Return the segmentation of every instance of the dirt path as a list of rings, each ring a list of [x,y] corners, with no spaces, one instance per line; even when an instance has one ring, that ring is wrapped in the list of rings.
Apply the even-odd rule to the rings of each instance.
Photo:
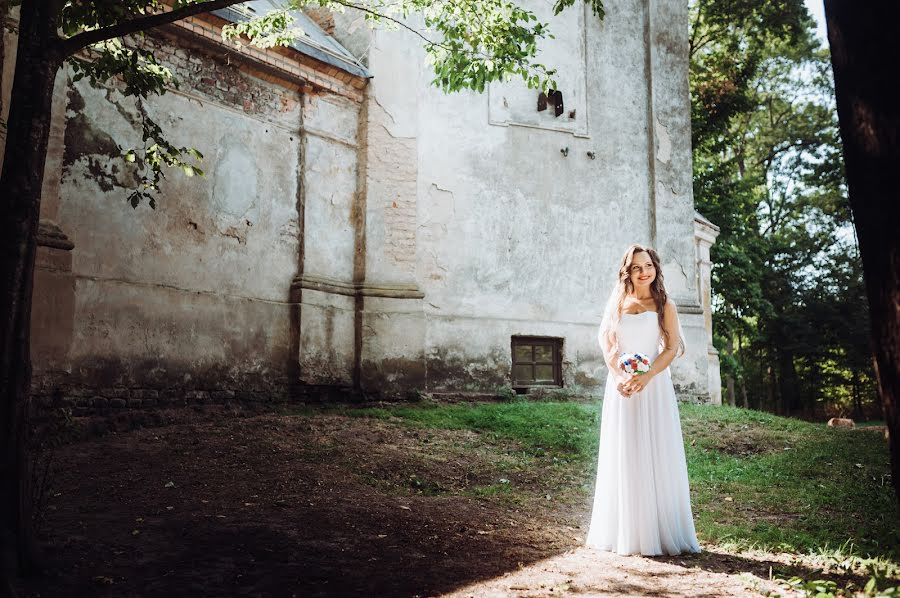
[[[671,558],[622,557],[582,548],[589,501],[589,472],[562,467],[548,459],[519,463],[515,445],[493,443],[471,431],[421,430],[368,418],[288,416],[223,417],[181,412],[168,418],[176,424],[108,435],[68,445],[55,455],[53,482],[44,511],[43,542],[49,564],[47,575],[25,584],[26,596],[440,596],[608,596],[635,595],[678,596],[742,596],[777,588],[766,580],[771,562],[713,553]],[[739,573],[755,573],[757,582]]]
[[[765,565],[762,561],[751,564],[727,555],[662,559],[620,555],[579,547],[488,581],[476,583],[445,595],[449,598],[477,597],[481,598],[575,596],[656,596],[689,597],[757,596],[767,591],[784,596],[795,595],[783,588],[754,574],[718,571],[722,567],[736,571],[736,567],[728,567],[727,562],[755,569]],[[711,567],[710,558],[723,559]]]

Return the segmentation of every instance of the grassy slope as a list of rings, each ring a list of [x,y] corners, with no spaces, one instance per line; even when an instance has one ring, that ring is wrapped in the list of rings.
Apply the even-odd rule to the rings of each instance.
[[[797,553],[820,553],[852,541],[855,553],[900,561],[900,516],[890,484],[888,454],[884,438],[879,432],[842,430],[738,408],[681,405],[681,413],[698,535],[707,543],[726,544]],[[396,406],[383,409],[340,409],[347,415],[383,418],[421,427],[476,430],[498,441],[513,441],[528,455],[555,457],[590,479],[595,465],[599,409],[597,404],[537,402],[522,401],[502,404]]]

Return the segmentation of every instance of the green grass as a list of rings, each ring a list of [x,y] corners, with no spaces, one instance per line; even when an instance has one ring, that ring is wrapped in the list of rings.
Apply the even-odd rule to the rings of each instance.
[[[394,419],[403,424],[423,428],[459,430],[472,430],[486,435],[489,440],[516,442],[528,455],[547,455],[568,460],[586,461],[595,457],[599,411],[596,405],[588,406],[570,402],[547,402],[517,401],[509,403],[451,404],[424,403],[377,408],[357,408],[342,406],[319,408],[302,407],[289,410],[289,414],[306,416],[325,413],[354,417],[368,417],[384,420]]]
[[[900,516],[889,477],[890,465],[886,442],[882,435],[873,432],[845,430],[731,407],[702,407],[686,405],[681,408],[695,514],[698,520],[698,529],[707,541],[720,542],[729,541],[792,552],[818,552],[850,541],[860,554],[900,559]]]
[[[681,414],[697,529],[702,539],[708,543],[808,554],[824,554],[840,549],[842,554],[900,560],[900,515],[888,474],[890,470],[887,446],[881,433],[838,429],[740,408],[681,405]],[[554,457],[590,482],[595,463],[600,410],[597,404],[519,401],[510,403],[401,405],[382,408],[340,408],[328,411],[356,417],[372,417],[414,427],[474,430],[497,442],[512,442],[527,455]],[[478,491],[485,496],[510,492],[509,487],[487,487]]]

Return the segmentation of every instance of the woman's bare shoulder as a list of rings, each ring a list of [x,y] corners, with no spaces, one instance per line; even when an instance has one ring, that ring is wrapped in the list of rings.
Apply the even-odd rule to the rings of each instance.
[[[677,306],[671,297],[668,297],[664,309],[664,316],[677,316]]]

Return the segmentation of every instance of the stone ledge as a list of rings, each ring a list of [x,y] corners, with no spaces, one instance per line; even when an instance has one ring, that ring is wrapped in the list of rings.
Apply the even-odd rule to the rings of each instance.
[[[37,245],[40,246],[70,251],[74,248],[74,244],[56,223],[49,220],[41,219],[39,225],[36,240]]]
[[[395,285],[371,283],[360,283],[346,282],[319,276],[309,275],[302,275],[292,281],[292,288],[304,288],[324,292],[349,296],[367,296],[388,298],[419,299],[424,298],[425,294],[413,285]]]

